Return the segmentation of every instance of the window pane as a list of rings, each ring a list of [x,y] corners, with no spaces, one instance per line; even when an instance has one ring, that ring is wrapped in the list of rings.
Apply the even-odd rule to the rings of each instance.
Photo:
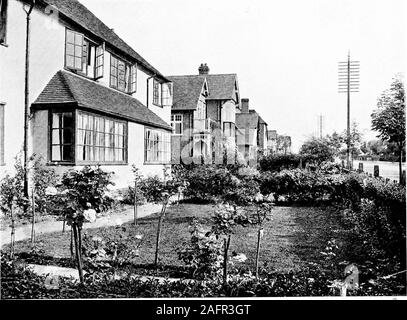
[[[61,161],[61,153],[60,146],[58,145],[56,146],[52,146],[52,161]]]
[[[68,44],[67,42],[66,47],[66,54],[69,55],[73,56],[74,54],[74,45],[72,44]]]
[[[67,55],[66,58],[66,67],[73,68],[74,68],[74,57],[72,56]]]
[[[77,33],[75,33],[75,44],[78,45],[82,45],[83,37],[81,34]]]
[[[52,144],[58,144],[62,143],[60,141],[60,130],[58,129],[53,129],[52,132]]]
[[[74,68],[81,69],[81,66],[82,60],[79,56],[79,58],[75,58],[74,61]]]
[[[63,143],[66,144],[72,144],[72,133],[71,129],[64,129],[66,130],[62,130],[63,136]]]
[[[63,160],[66,161],[70,161],[72,158],[71,149],[71,145],[65,145],[61,148],[63,148]]]

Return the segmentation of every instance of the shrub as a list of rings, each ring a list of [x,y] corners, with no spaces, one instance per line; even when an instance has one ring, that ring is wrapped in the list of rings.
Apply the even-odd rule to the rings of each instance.
[[[177,249],[178,257],[182,261],[188,266],[192,268],[192,277],[197,279],[214,278],[218,276],[221,270],[223,258],[223,249],[222,242],[209,230],[204,230],[202,226],[195,221],[191,227],[191,237],[190,242],[185,242],[181,247]]]
[[[305,163],[302,163],[303,160],[301,156],[294,154],[283,155],[279,155],[269,154],[271,155],[264,156],[259,159],[259,166],[262,171],[271,171],[269,172],[279,171],[287,169],[299,168],[300,164],[305,165]]]

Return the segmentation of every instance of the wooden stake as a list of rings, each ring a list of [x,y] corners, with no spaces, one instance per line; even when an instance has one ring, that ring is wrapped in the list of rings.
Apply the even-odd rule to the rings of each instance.
[[[11,234],[10,251],[10,258],[13,259],[14,259],[14,252],[15,234],[15,225],[14,221],[13,204],[11,207]]]
[[[79,243],[79,237],[78,226],[75,224],[72,225],[73,229],[75,246],[76,258],[77,266],[79,275],[80,283],[83,283],[83,273],[81,257],[80,251],[81,249]]]
[[[154,265],[157,266],[158,264],[158,260],[159,246],[161,231],[162,224],[164,217],[167,204],[168,200],[164,200],[166,201],[163,203],[162,209],[160,214],[157,228],[156,247],[155,252],[155,256]]]
[[[31,238],[31,242],[34,246],[35,240],[35,218],[36,213],[35,208],[35,198],[34,187],[32,190],[32,221]]]
[[[224,251],[224,257],[223,274],[223,278],[225,284],[227,281],[227,272],[228,252],[230,244],[231,235],[228,235],[227,240],[225,237],[224,242],[225,246]]]

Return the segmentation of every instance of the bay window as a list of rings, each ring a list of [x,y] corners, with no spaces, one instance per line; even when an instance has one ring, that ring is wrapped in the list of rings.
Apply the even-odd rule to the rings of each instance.
[[[57,112],[53,111],[50,116],[51,122],[51,155],[50,160],[53,162],[61,162],[81,164],[123,164],[127,162],[127,122],[86,112],[79,111],[73,112]]]
[[[60,162],[73,162],[74,158],[73,146],[74,128],[73,112],[53,112],[51,119],[51,161]]]
[[[145,163],[150,164],[165,164],[170,163],[171,155],[171,141],[170,134],[167,132],[150,128],[145,128]]]
[[[77,119],[77,138],[76,147],[77,152],[76,157],[77,161],[84,162],[107,163],[111,162],[118,163],[124,163],[126,159],[125,122],[120,121],[100,116],[82,112],[78,112]]]

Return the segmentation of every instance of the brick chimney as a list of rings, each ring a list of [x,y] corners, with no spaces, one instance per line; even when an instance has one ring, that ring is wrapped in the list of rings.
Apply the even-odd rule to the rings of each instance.
[[[199,68],[198,67],[199,75],[204,75],[208,74],[210,69],[209,68],[206,63],[203,64],[202,62]]]
[[[241,101],[241,112],[244,113],[249,113],[249,99],[247,98],[242,98]]]

